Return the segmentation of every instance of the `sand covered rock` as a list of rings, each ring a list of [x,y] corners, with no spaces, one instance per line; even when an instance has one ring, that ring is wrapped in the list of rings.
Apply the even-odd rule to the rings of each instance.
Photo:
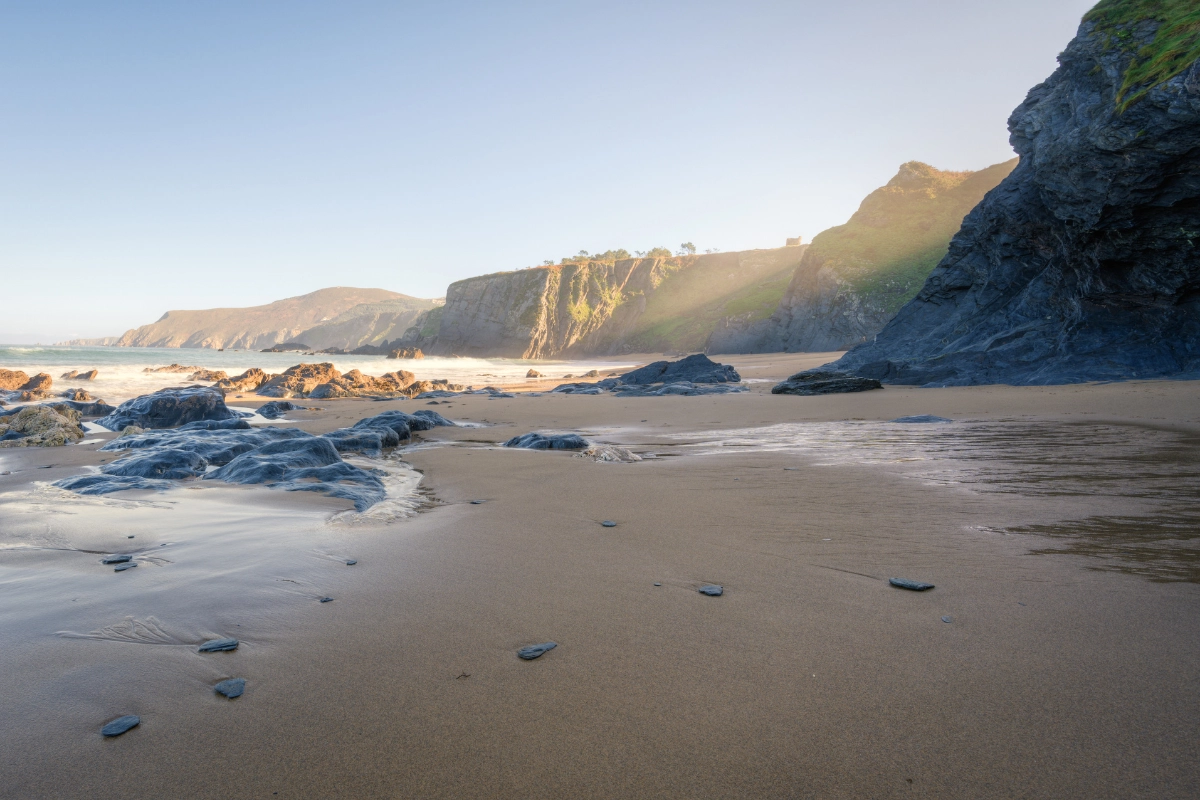
[[[226,407],[222,393],[212,388],[198,387],[181,389],[168,389],[139,397],[121,404],[110,414],[97,420],[97,424],[114,431],[121,430],[130,425],[153,429],[169,428],[195,421],[236,419],[238,415]]]
[[[775,385],[771,390],[773,394],[790,394],[807,396],[867,391],[882,388],[882,384],[876,379],[856,376],[848,373],[819,369],[802,371],[791,376],[787,380]]]
[[[83,439],[84,433],[79,424],[81,417],[79,412],[63,404],[52,406],[28,406],[8,416],[0,416],[0,447],[62,446]]]
[[[207,381],[212,382],[224,380],[228,377],[227,373],[221,370],[199,369],[191,374],[188,379],[190,381]]]
[[[226,393],[255,391],[266,382],[278,376],[268,374],[258,368],[250,368],[241,374],[232,378],[217,378],[214,387]]]
[[[585,457],[600,462],[623,463],[632,463],[642,461],[642,457],[626,448],[612,445],[591,445],[579,453],[579,457]],[[613,527],[606,523],[606,527]]]

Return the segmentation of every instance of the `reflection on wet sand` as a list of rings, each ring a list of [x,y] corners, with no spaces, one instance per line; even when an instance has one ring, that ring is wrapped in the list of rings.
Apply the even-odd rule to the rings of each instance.
[[[871,422],[797,423],[697,434],[679,434],[666,437],[687,452],[706,455],[754,450],[801,453],[828,465],[869,464],[932,484],[991,494],[1008,494],[1028,501],[1020,512],[1034,511],[1042,519],[1032,522],[1007,520],[984,529],[1054,538],[1057,544],[1030,549],[1033,554],[1073,554],[1101,560],[1093,569],[1120,571],[1158,581],[1200,582],[1200,446],[1200,436],[1187,431],[1128,424],[1001,420],[921,425]]]

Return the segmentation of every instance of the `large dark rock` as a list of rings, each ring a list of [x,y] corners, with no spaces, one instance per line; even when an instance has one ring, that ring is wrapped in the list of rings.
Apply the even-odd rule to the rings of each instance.
[[[882,388],[880,381],[873,378],[865,378],[841,372],[822,370],[803,371],[774,386],[771,390],[773,394],[816,395],[859,392]]]
[[[280,418],[284,412],[292,410],[303,409],[303,406],[298,406],[288,401],[271,401],[260,406],[255,410],[258,414],[267,419],[274,420]]]
[[[203,474],[208,465],[207,461],[197,453],[186,449],[166,448],[155,448],[102,466],[102,471],[109,475],[158,479],[184,479]]]
[[[203,479],[242,484],[264,484],[289,491],[312,491],[352,501],[358,511],[362,511],[383,499],[386,493],[383,483],[375,473],[344,463],[330,440],[322,437],[307,437],[271,443],[237,457],[224,466],[207,473]]]
[[[675,395],[680,396],[695,396],[715,394],[724,394],[748,392],[747,388],[743,386],[730,384],[697,384],[686,381],[680,381],[664,384],[656,384],[629,386],[618,386],[613,389],[616,397],[645,397]]]
[[[238,415],[226,407],[223,396],[220,391],[205,387],[168,389],[139,397],[121,404],[113,412],[95,421],[99,425],[114,431],[120,431],[130,424],[146,429],[170,428],[195,421],[222,420],[236,419]]]
[[[541,450],[578,450],[587,448],[589,444],[587,440],[577,434],[546,434],[534,432],[514,437],[505,442],[503,446],[508,447]]]
[[[320,435],[330,441],[339,452],[357,452],[370,457],[379,457],[384,449],[398,446],[401,440],[394,428],[381,425],[377,427],[355,427],[339,429]]]
[[[1121,111],[1117,98],[1132,58],[1153,40],[1158,24],[1147,20],[1111,35],[1086,22],[1059,59],[1060,67],[1046,82],[1034,88],[1009,119],[1010,141],[1021,158],[1018,167],[968,215],[947,254],[921,290],[871,342],[854,348],[832,367],[892,383],[944,386],[992,383],[1043,384],[1153,377],[1200,377],[1200,125],[1200,62],[1195,62]]]
[[[83,495],[100,495],[127,490],[148,490],[163,491],[170,488],[173,484],[166,480],[103,474],[88,474],[66,478],[55,482],[55,486]]]
[[[692,383],[737,383],[742,379],[732,366],[716,363],[703,354],[694,354],[675,362],[658,361],[620,376],[619,382],[628,385],[666,383],[685,381]]]
[[[102,401],[90,402],[85,402],[73,400],[68,400],[61,403],[80,412],[83,417],[90,417],[103,416],[112,413],[116,408]]]

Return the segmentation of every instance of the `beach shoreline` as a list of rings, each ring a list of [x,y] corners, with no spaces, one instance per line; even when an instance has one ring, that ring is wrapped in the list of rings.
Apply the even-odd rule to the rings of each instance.
[[[830,360],[828,353],[722,357],[752,382],[748,393],[700,397],[460,396],[437,401],[321,400],[322,411],[288,412],[297,426],[318,434],[390,408],[428,409],[481,427],[437,428],[401,456],[422,474],[423,513],[387,524],[330,526],[344,502],[255,486],[110,495],[86,543],[96,551],[121,545],[120,519],[147,519],[134,541],[167,542],[172,564],[98,578],[89,555],[0,551],[7,653],[0,656],[0,686],[9,712],[0,734],[8,789],[14,797],[446,797],[929,796],[1187,797],[1200,778],[1193,752],[1200,718],[1200,583],[1112,569],[1116,554],[1053,553],[1055,538],[1012,529],[1085,513],[1088,499],[915,478],[907,462],[850,457],[875,445],[871,436],[847,437],[841,460],[803,449],[737,449],[701,456],[688,445],[734,429],[877,423],[920,413],[1017,432],[1016,442],[1064,427],[1085,448],[1099,426],[1135,444],[1145,430],[1168,438],[1132,458],[1097,441],[1095,458],[1118,453],[1117,468],[1178,450],[1200,433],[1200,384],[1175,380],[1043,387],[887,388],[862,394],[810,397],[770,395],[770,382]],[[0,521],[9,498],[99,463],[98,445],[0,450]],[[530,429],[574,431],[651,456],[637,463],[598,463],[568,453],[513,451],[495,445]],[[153,615],[178,641],[157,646],[55,635],[67,619],[78,634]],[[185,639],[226,633],[237,624],[247,632],[237,653],[201,655]],[[100,739],[99,725],[124,713],[138,713],[143,724],[115,740]],[[70,538],[89,526],[50,509],[36,520]],[[247,694],[231,702],[213,694],[213,681],[245,676]],[[516,658],[517,647],[547,641],[559,646],[532,663]],[[917,594],[887,585],[889,576],[929,581],[937,588]],[[193,516],[179,531],[152,531],[178,512]],[[127,497],[177,509],[119,509]],[[21,603],[61,595],[58,600],[33,615]],[[695,591],[708,582],[725,587],[715,599]],[[1002,439],[988,458],[1006,457]]]

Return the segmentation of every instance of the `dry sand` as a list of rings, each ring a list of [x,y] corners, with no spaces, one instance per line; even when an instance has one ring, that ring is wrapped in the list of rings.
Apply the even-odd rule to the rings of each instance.
[[[454,446],[416,447],[404,458],[424,474],[426,513],[390,524],[328,525],[328,514],[346,505],[328,499],[238,486],[137,495],[155,502],[136,506],[120,496],[74,507],[47,494],[36,503],[25,498],[30,480],[55,480],[106,457],[95,445],[0,454],[0,546],[51,542],[86,550],[163,547],[169,561],[116,575],[95,564],[99,556],[66,550],[0,550],[0,795],[11,797],[1194,797],[1200,783],[1200,578],[1187,502],[1195,498],[1200,386],[1192,381],[1014,388],[890,389],[818,399],[769,395],[769,382],[747,395],[627,399],[575,395],[490,400],[479,395],[429,407],[489,427],[433,430],[424,436]],[[876,448],[873,421],[931,413],[971,421],[991,464],[1012,451],[1019,466],[999,482],[977,469],[978,459],[951,454],[976,483],[930,480],[906,470],[917,464]],[[712,431],[862,421],[840,450],[729,448],[704,456],[688,443],[723,439]],[[504,450],[489,445],[530,429],[580,430],[661,457],[632,464],[597,463],[565,453]],[[292,415],[316,433],[390,408],[423,409],[423,402],[322,401],[327,410]],[[779,378],[829,358],[796,354],[728,358],[749,378]],[[1169,515],[1185,515],[1179,534],[1144,559],[1137,553]],[[1115,527],[1093,534],[1064,523],[1069,539],[1051,537],[1056,519],[1071,522],[1102,511]],[[100,724],[124,713],[139,713],[141,727],[112,741],[99,737]],[[198,655],[194,644],[219,634],[243,641],[237,653]],[[210,691],[224,677],[246,677],[247,693],[234,702]],[[548,640],[560,645],[537,661],[520,662],[517,647]],[[926,580],[937,585],[925,594],[890,588],[889,575]],[[1062,492],[1047,491],[1056,452],[1064,452]],[[711,581],[726,589],[721,598],[702,597],[695,588]],[[158,626],[141,634],[122,626],[125,616]],[[1023,446],[1053,442],[1022,462]],[[1082,496],[1086,475],[1108,476]]]

